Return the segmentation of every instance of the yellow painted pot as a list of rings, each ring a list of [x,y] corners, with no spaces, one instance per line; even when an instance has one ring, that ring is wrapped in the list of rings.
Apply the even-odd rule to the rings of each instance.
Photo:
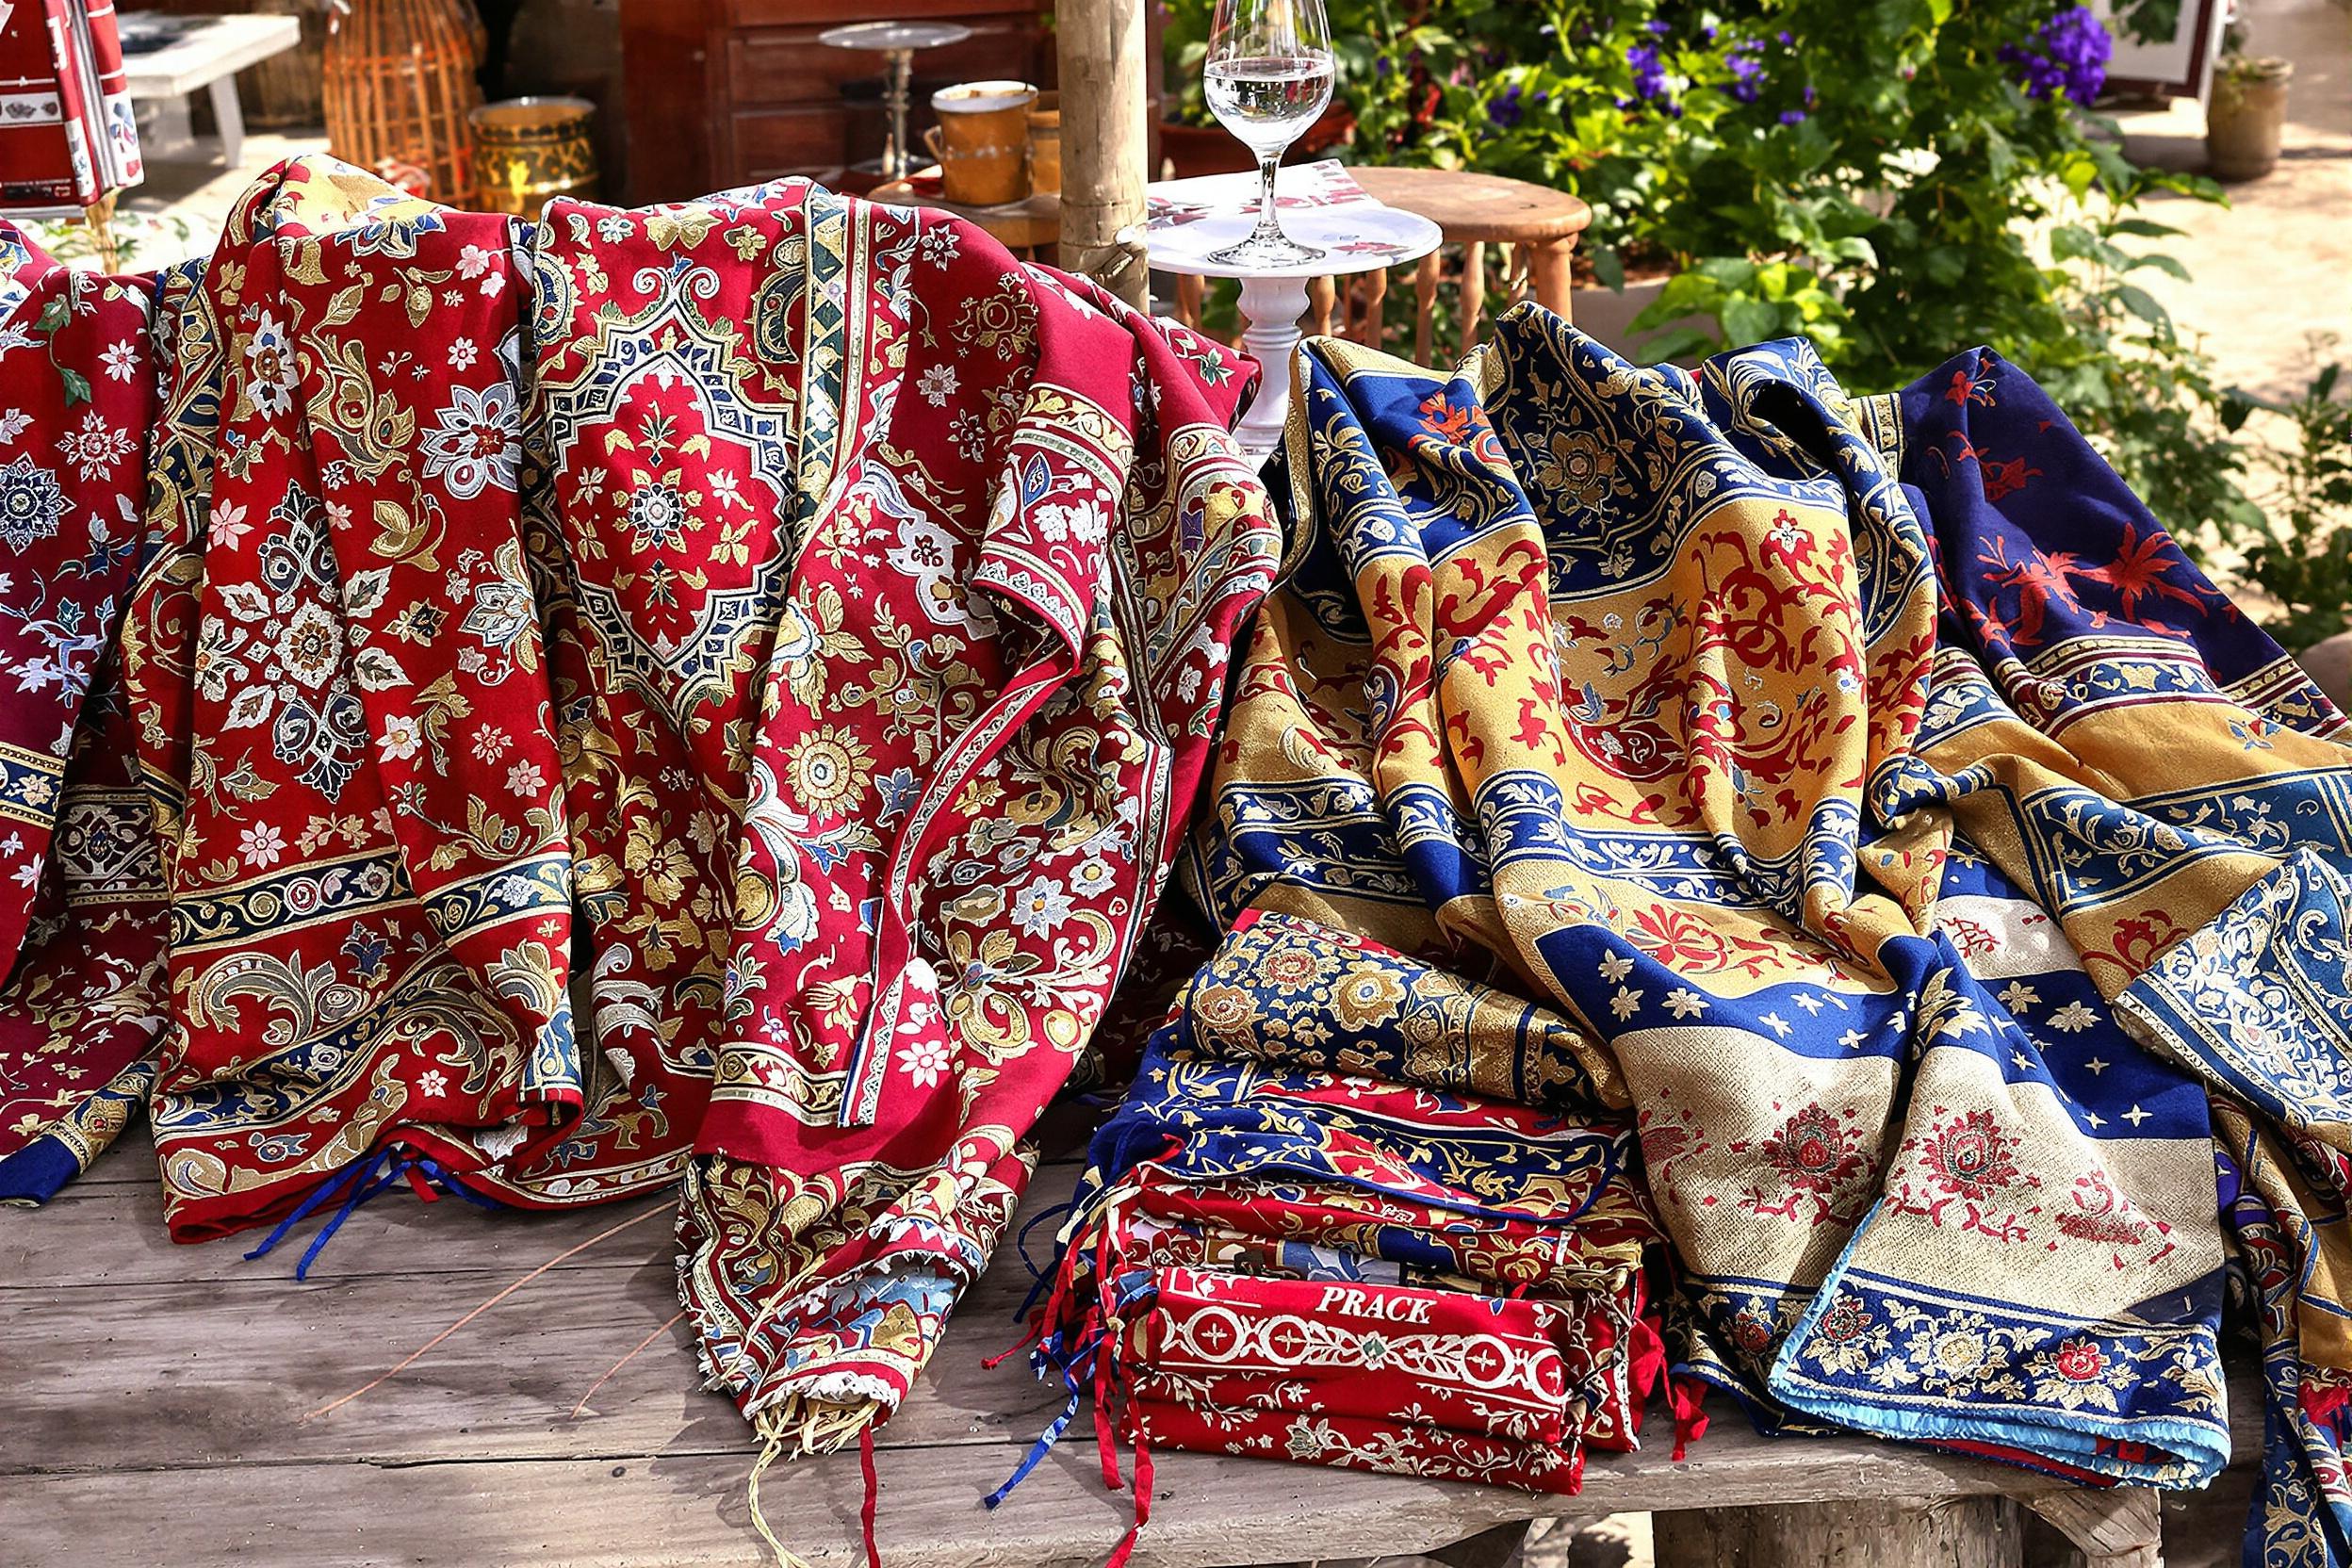
[[[592,197],[597,190],[598,173],[590,125],[596,107],[585,99],[570,96],[532,96],[495,102],[474,109],[468,119],[474,140],[472,162],[476,201],[487,209],[536,220],[548,201],[560,196]]]

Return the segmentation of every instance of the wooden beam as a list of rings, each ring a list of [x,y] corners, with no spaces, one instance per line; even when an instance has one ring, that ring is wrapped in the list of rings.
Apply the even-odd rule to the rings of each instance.
[[[1662,1564],[1709,1564],[1716,1568],[2021,1568],[2022,1528],[2016,1503],[2006,1498],[1973,1497],[1910,1501],[1834,1502],[1733,1509],[1705,1508],[1654,1514],[1652,1523],[1656,1560]]]
[[[1098,280],[1134,306],[1145,306],[1149,281],[1138,231],[1144,218],[1148,135],[1145,0],[1063,0],[1055,16],[1064,149],[1060,244],[1060,266]]]

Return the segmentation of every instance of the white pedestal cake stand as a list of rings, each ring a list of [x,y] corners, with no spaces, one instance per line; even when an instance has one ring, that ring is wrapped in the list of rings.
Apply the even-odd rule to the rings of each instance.
[[[1425,218],[1366,200],[1316,207],[1282,208],[1283,228],[1292,239],[1323,251],[1319,257],[1274,270],[1247,269],[1209,260],[1211,253],[1243,239],[1254,223],[1253,212],[1220,214],[1147,230],[1150,264],[1154,270],[1210,278],[1235,278],[1241,283],[1240,310],[1247,322],[1241,344],[1263,367],[1263,381],[1235,432],[1246,450],[1264,457],[1280,443],[1288,413],[1292,358],[1301,339],[1298,322],[1308,307],[1308,281],[1320,276],[1342,277],[1417,261],[1441,243],[1441,229]]]

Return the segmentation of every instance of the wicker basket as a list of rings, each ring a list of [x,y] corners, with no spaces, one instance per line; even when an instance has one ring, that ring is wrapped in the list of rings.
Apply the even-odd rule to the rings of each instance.
[[[433,200],[463,205],[471,196],[469,113],[482,99],[474,73],[482,56],[482,29],[467,0],[350,0],[350,11],[335,20],[325,46],[323,97],[330,149],[335,156],[368,170],[392,160],[424,170]]]

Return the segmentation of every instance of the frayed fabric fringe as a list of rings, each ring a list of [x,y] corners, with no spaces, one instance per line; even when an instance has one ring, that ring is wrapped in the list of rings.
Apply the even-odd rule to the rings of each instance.
[[[878,1511],[879,1483],[873,1431],[891,1413],[878,1401],[835,1402],[791,1396],[751,1417],[763,1446],[748,1478],[747,1499],[753,1527],[773,1554],[777,1568],[809,1568],[776,1535],[761,1508],[760,1487],[768,1469],[780,1459],[839,1452],[854,1442],[859,1446],[863,1492],[859,1518],[867,1568],[880,1568],[874,1526]]]

